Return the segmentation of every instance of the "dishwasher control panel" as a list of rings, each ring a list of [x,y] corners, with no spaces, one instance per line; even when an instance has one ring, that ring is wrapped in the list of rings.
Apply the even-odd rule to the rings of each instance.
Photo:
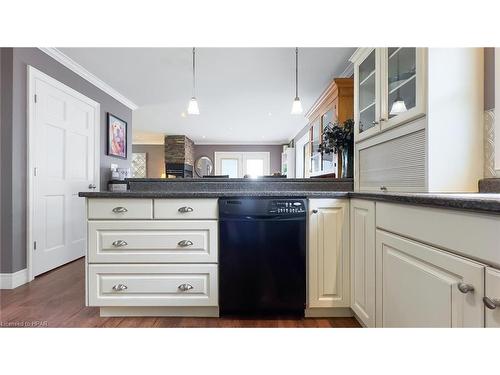
[[[306,213],[306,208],[303,200],[274,200],[270,201],[269,214],[282,214],[301,213]]]

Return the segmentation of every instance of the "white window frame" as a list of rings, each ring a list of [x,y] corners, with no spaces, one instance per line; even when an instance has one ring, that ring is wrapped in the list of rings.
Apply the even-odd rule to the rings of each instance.
[[[500,48],[495,48],[495,65],[494,69],[495,81],[495,102],[494,137],[495,159],[495,166],[494,166],[497,177],[500,177]]]
[[[218,152],[214,152],[215,160],[215,174],[218,175],[222,174],[222,160],[227,159],[238,159],[238,178],[243,178],[246,173],[246,161],[249,159],[262,159],[264,162],[264,175],[270,175],[270,152]]]

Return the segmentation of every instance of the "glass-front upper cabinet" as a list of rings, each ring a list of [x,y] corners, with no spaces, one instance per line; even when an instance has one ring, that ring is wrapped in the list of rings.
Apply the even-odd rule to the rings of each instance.
[[[382,129],[397,125],[417,117],[425,113],[424,92],[423,86],[425,81],[423,66],[424,50],[419,48],[403,47],[392,47],[381,49],[382,68],[381,77],[382,82],[381,109],[381,116],[380,120]]]
[[[355,88],[354,106],[355,128],[356,138],[361,139],[371,135],[379,131],[380,127],[379,120],[379,80],[379,53],[378,49],[365,49],[354,64]]]
[[[354,65],[355,93],[354,97],[355,137],[356,142],[376,134],[391,127],[403,124],[424,115],[426,111],[425,83],[427,78],[425,69],[426,54],[427,50],[423,48],[401,47],[391,47],[389,48],[361,48],[357,50],[351,59]]]

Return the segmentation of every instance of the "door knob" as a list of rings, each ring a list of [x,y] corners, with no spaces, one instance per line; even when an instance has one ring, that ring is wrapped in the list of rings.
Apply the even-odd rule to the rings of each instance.
[[[474,291],[474,287],[470,284],[465,284],[467,283],[460,282],[457,286],[458,290],[462,293],[466,294]]]
[[[319,212],[318,211],[317,209],[313,209],[312,212],[313,213],[315,214]]]
[[[492,310],[497,309],[495,308],[500,307],[500,299],[485,297],[487,296],[483,297],[483,302],[486,307]]]
[[[91,189],[96,189],[96,185],[94,184],[89,184],[88,188]]]

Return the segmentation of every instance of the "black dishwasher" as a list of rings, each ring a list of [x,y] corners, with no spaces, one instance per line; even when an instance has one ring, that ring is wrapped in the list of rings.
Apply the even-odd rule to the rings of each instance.
[[[219,302],[221,315],[304,315],[306,295],[306,228],[307,200],[300,198],[233,198],[229,199],[219,199],[219,241],[220,245],[219,262]]]

